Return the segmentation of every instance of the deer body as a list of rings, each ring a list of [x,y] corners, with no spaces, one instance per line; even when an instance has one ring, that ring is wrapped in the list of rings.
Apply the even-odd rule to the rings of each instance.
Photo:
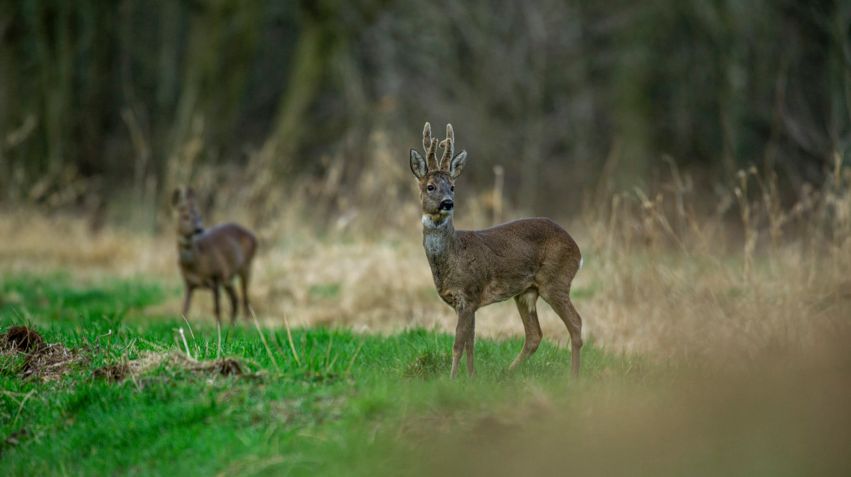
[[[515,221],[478,231],[455,231],[451,219],[447,220],[443,230],[426,226],[424,230],[424,245],[438,293],[453,308],[461,300],[469,306],[481,307],[515,297],[530,288],[539,289],[556,280],[559,274],[578,270],[579,252],[578,247],[569,235],[549,218],[529,218]]]
[[[416,151],[411,150],[411,168],[418,179],[422,204],[423,244],[437,290],[442,299],[454,309],[458,315],[451,375],[457,376],[460,359],[466,352],[468,374],[475,375],[474,360],[475,313],[478,308],[514,297],[524,326],[526,338],[523,348],[510,367],[515,368],[536,351],[542,337],[536,310],[536,301],[539,296],[549,303],[567,326],[572,342],[571,358],[573,374],[577,375],[580,367],[581,333],[581,319],[569,299],[571,283],[581,264],[580,250],[570,235],[552,220],[544,218],[521,219],[483,230],[469,231],[456,231],[453,222],[454,198],[454,183],[466,161],[466,151],[454,156],[454,134],[451,125],[447,125],[447,138],[442,142],[445,152],[441,161],[437,161],[434,152],[438,143],[431,135],[430,124],[425,123],[423,142],[427,157],[425,161]]]
[[[178,227],[178,263],[185,286],[183,314],[187,315],[190,307],[192,294],[196,288],[207,288],[213,292],[216,320],[220,322],[219,288],[224,286],[231,303],[231,321],[235,322],[238,310],[237,295],[232,281],[239,276],[242,292],[243,311],[246,317],[249,312],[248,287],[251,271],[251,264],[256,251],[257,243],[255,236],[242,226],[235,224],[223,224],[205,230],[194,202],[194,194],[191,188],[175,190],[173,202],[179,214]]]
[[[256,247],[256,241],[253,235],[246,229],[236,224],[223,224],[206,230],[190,237],[184,237],[178,247],[179,255],[179,264],[184,280],[195,287],[212,287],[215,282],[231,281],[242,272],[244,267],[250,262]]]

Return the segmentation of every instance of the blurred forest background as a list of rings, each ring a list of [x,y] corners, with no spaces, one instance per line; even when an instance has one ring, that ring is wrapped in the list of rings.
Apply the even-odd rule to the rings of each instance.
[[[361,205],[384,218],[403,201],[414,203],[407,149],[419,146],[422,123],[428,119],[440,133],[446,121],[455,124],[458,143],[471,157],[460,194],[485,194],[503,177],[505,201],[515,210],[564,217],[622,190],[652,190],[676,176],[680,186],[704,197],[712,211],[739,170],[754,165],[772,178],[780,197],[792,202],[807,183],[817,188],[851,152],[851,2],[836,0],[607,0],[487,0],[455,1],[363,0],[247,1],[225,0],[1,0],[0,9],[0,201],[89,211],[100,221],[132,216],[122,209],[145,204],[144,227],[161,228],[173,185],[190,182],[205,190],[208,207],[238,204],[258,223],[292,203],[304,204],[314,217],[340,217]]]

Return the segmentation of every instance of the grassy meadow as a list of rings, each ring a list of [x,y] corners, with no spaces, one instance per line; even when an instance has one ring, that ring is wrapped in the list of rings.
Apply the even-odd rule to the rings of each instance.
[[[515,374],[505,370],[522,345],[522,326],[511,301],[488,307],[477,313],[477,379],[448,380],[454,315],[437,297],[421,249],[415,211],[410,226],[389,226],[385,235],[342,232],[317,233],[286,222],[259,229],[261,243],[251,295],[257,316],[218,330],[212,317],[210,293],[198,292],[188,321],[178,315],[182,291],[174,261],[174,238],[167,232],[152,235],[117,226],[95,229],[82,217],[17,209],[2,212],[0,255],[0,472],[4,475],[152,475],[176,472],[188,475],[557,475],[568,473],[618,475],[842,475],[851,471],[851,355],[849,349],[851,230],[847,171],[839,170],[835,187],[787,208],[776,207],[768,195],[742,193],[751,173],[743,173],[734,215],[698,215],[681,192],[613,196],[604,211],[589,211],[564,224],[582,246],[585,266],[574,283],[573,298],[584,321],[583,369],[579,381],[569,377],[569,336],[560,321],[544,303],[539,306],[545,343]],[[460,211],[459,226],[477,226],[489,218]],[[230,213],[225,209],[206,221],[213,224]],[[40,336],[22,335],[18,326],[26,326]]]

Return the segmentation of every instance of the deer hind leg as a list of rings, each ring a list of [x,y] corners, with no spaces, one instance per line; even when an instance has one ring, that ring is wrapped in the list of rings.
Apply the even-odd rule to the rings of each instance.
[[[228,295],[231,307],[231,323],[234,324],[236,323],[237,314],[238,310],[238,300],[237,296],[236,291],[232,283],[225,283],[224,287]]]
[[[542,332],[540,327],[536,310],[536,303],[538,296],[538,291],[534,288],[530,288],[514,298],[523,323],[525,332],[525,340],[523,348],[509,367],[510,371],[515,369],[537,350],[542,339]]]
[[[240,283],[242,295],[243,316],[247,318],[250,316],[250,307],[248,295],[248,290],[250,279],[250,270],[247,268],[239,273]]]
[[[211,288],[213,295],[215,316],[218,324],[221,324],[220,301],[220,284],[217,280],[212,284]]]
[[[581,317],[574,307],[569,296],[569,287],[566,291],[560,292],[550,296],[544,296],[545,299],[566,325],[571,339],[571,362],[572,374],[577,378],[580,370],[580,355],[583,344],[581,335],[582,323]]]
[[[185,318],[188,318],[188,313],[190,308],[192,296],[195,287],[187,283],[185,286],[185,292],[182,309],[182,313]]]

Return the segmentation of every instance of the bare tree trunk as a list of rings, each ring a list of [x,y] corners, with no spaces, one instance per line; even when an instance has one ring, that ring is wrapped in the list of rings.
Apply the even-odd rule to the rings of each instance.
[[[335,31],[334,20],[314,16],[305,12],[304,20],[292,64],[294,64],[271,131],[262,149],[260,169],[264,171],[291,172],[298,169],[298,160],[297,153],[308,126],[306,118],[309,108],[321,90],[322,82],[331,68],[340,47],[339,32]]]

